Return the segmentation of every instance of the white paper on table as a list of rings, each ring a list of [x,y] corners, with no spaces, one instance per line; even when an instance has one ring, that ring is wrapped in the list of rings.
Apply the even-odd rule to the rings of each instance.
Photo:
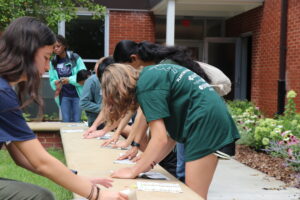
[[[113,145],[110,144],[106,146],[101,146],[102,148],[106,148],[120,150],[129,150],[130,148],[131,147],[122,148],[124,147],[120,148],[115,148],[111,146]]]
[[[126,159],[122,160],[116,160],[112,163],[119,164],[135,164],[137,163],[130,161],[132,160]]]
[[[160,180],[170,180],[169,178],[162,174],[158,172],[156,172],[148,171],[150,172],[140,173],[138,177],[141,178],[149,179]]]
[[[78,123],[80,124],[70,124],[66,126],[68,127],[84,127],[88,125],[84,124]]]
[[[111,134],[110,133],[106,133],[106,134],[100,137],[97,137],[97,139],[102,140],[106,140],[111,138]]]
[[[167,192],[176,193],[182,193],[182,190],[179,184],[177,183],[166,183],[148,182],[142,182],[138,181],[137,184],[137,186],[138,190],[147,191]]]
[[[71,133],[78,132],[82,132],[85,130],[81,129],[63,129],[62,131],[65,133]]]

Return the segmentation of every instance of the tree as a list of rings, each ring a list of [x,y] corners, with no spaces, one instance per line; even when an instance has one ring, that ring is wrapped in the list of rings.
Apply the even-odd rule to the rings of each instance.
[[[67,22],[77,17],[76,12],[78,8],[83,8],[93,12],[93,18],[102,18],[104,15],[105,7],[98,4],[91,0],[0,0],[0,30],[2,30],[14,19],[23,16],[33,16],[38,18],[47,24],[51,29],[56,30],[58,22],[62,20],[66,20]]]

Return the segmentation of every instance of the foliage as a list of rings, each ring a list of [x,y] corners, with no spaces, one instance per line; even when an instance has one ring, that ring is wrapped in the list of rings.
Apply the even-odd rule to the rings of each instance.
[[[87,121],[88,119],[85,111],[82,111],[81,116],[81,120],[83,121]]]
[[[252,102],[248,101],[234,100],[236,101],[228,101],[226,102],[230,111],[232,115],[240,115],[248,111],[246,110],[252,109],[251,112],[254,112],[252,113],[259,116],[262,115],[262,114],[258,107],[255,107],[255,106]]]
[[[277,116],[277,119],[268,118],[264,118],[256,107],[251,103],[238,101],[228,102],[229,109],[236,123],[241,135],[241,139],[237,143],[245,144],[258,150],[264,150],[270,153],[271,155],[281,157],[285,159],[288,166],[293,167],[296,171],[300,171],[300,123],[300,114],[296,114],[296,106],[294,100],[297,94],[293,91],[289,91],[287,95],[288,100],[285,108],[284,115],[280,116]]]
[[[31,121],[30,116],[32,115],[28,113],[22,113],[23,116],[26,122],[27,122]]]
[[[286,165],[292,167],[296,172],[300,172],[300,149],[299,140],[298,143],[294,144],[283,143],[277,142],[271,142],[269,146],[264,150],[269,153],[273,156],[277,157],[284,158],[286,162]]]
[[[89,0],[38,0],[40,1],[32,0],[0,0],[0,29],[2,30],[14,19],[23,16],[33,16],[38,18],[45,22],[46,24],[53,29],[56,29],[58,21],[66,20],[67,22],[77,17],[76,14],[77,8],[85,8],[93,12],[93,18],[102,18],[106,8]]]
[[[5,178],[7,178],[17,180],[34,184],[48,189],[54,193],[57,200],[61,200],[72,199],[72,193],[60,186],[54,183],[48,179],[44,177],[35,174],[16,165],[11,158],[8,152],[4,150],[0,150],[0,161],[1,165],[0,170],[0,177]],[[64,163],[65,163],[64,155],[62,150],[60,150],[48,149],[47,151],[52,155]]]
[[[240,144],[244,144],[252,147],[255,142],[254,136],[253,133],[261,117],[261,112],[257,109],[259,108],[255,107],[253,103],[246,101],[229,101],[227,103],[232,116],[236,123],[238,128],[241,135],[241,139],[237,142]]]
[[[296,114],[296,105],[294,101],[294,99],[297,95],[295,91],[292,90],[287,93],[287,99],[288,101],[285,107],[284,116],[285,118],[290,119],[294,118],[294,117]]]
[[[55,112],[50,115],[46,114],[43,115],[43,121],[59,121],[59,118],[58,113]]]

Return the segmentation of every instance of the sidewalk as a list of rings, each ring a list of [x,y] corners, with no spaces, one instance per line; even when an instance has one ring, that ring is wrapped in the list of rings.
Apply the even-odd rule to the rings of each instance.
[[[284,183],[266,175],[265,174],[240,163],[233,159],[231,160],[220,160],[212,183],[209,191],[208,200],[300,200],[300,189],[294,188],[284,188]]]

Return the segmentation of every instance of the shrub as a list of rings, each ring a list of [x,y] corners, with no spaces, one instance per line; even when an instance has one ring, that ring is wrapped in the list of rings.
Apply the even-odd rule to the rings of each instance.
[[[258,150],[264,150],[274,156],[284,158],[287,165],[293,167],[296,171],[300,171],[300,144],[299,140],[300,136],[300,114],[296,114],[296,106],[294,99],[297,94],[293,91],[289,91],[287,94],[287,103],[285,107],[284,115],[280,116],[277,116],[277,119],[267,118],[263,118],[261,112],[251,102],[245,101],[232,101],[228,102],[229,109],[236,123],[241,135],[241,138],[238,143],[247,145]]]

